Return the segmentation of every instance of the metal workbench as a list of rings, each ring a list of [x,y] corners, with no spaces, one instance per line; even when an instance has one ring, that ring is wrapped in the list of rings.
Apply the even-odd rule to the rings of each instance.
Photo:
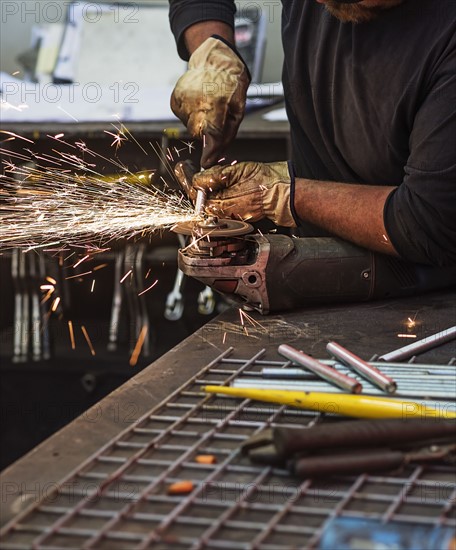
[[[399,472],[377,475],[343,476],[319,480],[295,480],[282,470],[252,465],[239,452],[239,444],[254,432],[273,424],[308,424],[317,414],[271,405],[204,395],[199,389],[206,383],[225,384],[245,373],[256,373],[262,365],[280,362],[276,346],[286,342],[316,357],[328,358],[324,345],[332,339],[366,359],[411,342],[396,335],[406,332],[407,318],[414,320],[413,331],[419,339],[456,324],[456,291],[443,291],[410,298],[366,303],[314,307],[286,314],[263,317],[252,313],[258,324],[240,323],[237,309],[224,312],[2,473],[1,521],[4,527],[1,548],[92,548],[109,550],[136,548],[257,548],[265,550],[315,547],[327,520],[337,515],[373,518],[383,522],[400,521],[412,524],[456,526],[456,479],[454,467],[441,464],[421,466],[411,465]],[[456,355],[456,344],[454,340],[417,357],[410,372],[425,363],[448,365]],[[178,496],[166,494],[169,483],[182,479],[192,479],[196,488],[189,494]],[[196,464],[194,456],[208,452],[218,457],[215,465]],[[447,385],[449,401],[456,400],[456,384]]]

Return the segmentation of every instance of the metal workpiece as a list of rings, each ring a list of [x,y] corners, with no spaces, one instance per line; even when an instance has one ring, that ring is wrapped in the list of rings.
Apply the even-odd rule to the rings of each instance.
[[[332,355],[353,369],[364,378],[384,391],[391,394],[397,391],[397,383],[390,377],[381,372],[380,370],[363,360],[351,352],[335,342],[329,342],[326,347],[327,351]]]
[[[284,357],[306,368],[332,384],[336,385],[336,386],[352,393],[360,393],[362,390],[362,384],[357,380],[337,371],[335,368],[322,364],[317,360],[309,356],[287,344],[283,344],[278,347],[278,353]]]
[[[456,338],[456,325],[423,339],[421,339],[408,345],[380,356],[377,360],[388,362],[404,360],[414,356],[435,347],[439,346]]]
[[[207,196],[205,190],[201,188],[196,188],[197,191],[195,203],[195,213],[196,215],[200,215],[204,214],[205,205]]]

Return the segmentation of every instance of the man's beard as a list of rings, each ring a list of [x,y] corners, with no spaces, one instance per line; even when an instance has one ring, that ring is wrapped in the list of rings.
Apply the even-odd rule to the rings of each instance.
[[[385,10],[395,6],[403,2],[405,0],[387,0],[383,5],[370,7],[357,4],[344,4],[340,3],[335,0],[326,0],[325,5],[326,9],[334,16],[343,22],[349,22],[358,23],[370,21],[376,18]]]

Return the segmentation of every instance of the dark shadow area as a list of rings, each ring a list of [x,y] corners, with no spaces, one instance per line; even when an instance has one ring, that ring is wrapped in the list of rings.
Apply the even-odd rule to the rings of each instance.
[[[184,293],[184,310],[181,319],[171,322],[164,317],[166,298],[173,287],[177,268],[176,261],[149,262],[146,257],[145,268],[151,272],[144,287],[158,279],[157,285],[144,295],[149,321],[150,352],[148,356],[140,355],[136,366],[129,365],[136,340],[131,338],[129,308],[123,307],[120,317],[117,350],[108,351],[109,330],[114,282],[114,259],[103,260],[99,256],[92,264],[108,263],[106,267],[98,271],[95,277],[81,277],[67,281],[63,307],[52,314],[50,322],[51,356],[49,360],[32,361],[30,357],[25,361],[13,360],[13,338],[17,327],[14,322],[15,289],[11,274],[11,257],[6,254],[0,257],[0,425],[0,468],[2,469],[23,455],[137,373],[208,321],[213,315],[203,315],[198,312],[198,294],[204,287],[194,280],[186,279]],[[82,331],[83,326],[89,336],[95,355],[93,355]],[[71,344],[68,321],[72,323],[74,334],[74,350]],[[48,312],[51,306],[50,301],[46,305]]]

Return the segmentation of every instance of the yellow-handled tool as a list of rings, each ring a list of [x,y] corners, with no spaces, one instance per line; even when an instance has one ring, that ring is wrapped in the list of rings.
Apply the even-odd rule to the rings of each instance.
[[[283,390],[225,387],[227,386],[206,386],[202,389],[208,393],[220,394],[290,406],[317,411],[324,413],[336,414],[360,418],[374,418],[378,419],[391,418],[451,419],[456,417],[456,412],[451,404],[430,405],[409,401],[404,401],[394,398],[357,395]]]

